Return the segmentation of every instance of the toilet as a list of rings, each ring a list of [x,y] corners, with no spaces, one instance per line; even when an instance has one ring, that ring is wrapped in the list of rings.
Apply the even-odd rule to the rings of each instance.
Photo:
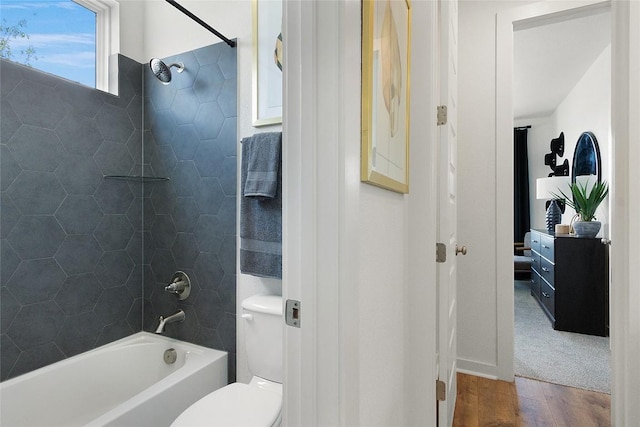
[[[282,391],[282,380],[283,312],[282,297],[273,295],[254,295],[242,301],[242,316],[245,326],[244,338],[249,370],[253,375],[249,384],[239,383],[230,384],[207,395],[189,407],[172,423],[170,427],[195,427],[199,426],[218,427],[277,427],[281,425]]]

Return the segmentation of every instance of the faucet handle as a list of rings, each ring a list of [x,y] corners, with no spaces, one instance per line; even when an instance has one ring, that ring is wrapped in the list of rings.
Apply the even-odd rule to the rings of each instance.
[[[189,296],[190,292],[190,281],[189,277],[185,273],[181,271],[177,271],[172,277],[169,285],[164,288],[165,291],[173,293],[177,295],[180,300],[184,300]]]

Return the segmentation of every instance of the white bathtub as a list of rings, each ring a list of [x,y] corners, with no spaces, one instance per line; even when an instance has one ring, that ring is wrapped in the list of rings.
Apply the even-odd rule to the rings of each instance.
[[[175,340],[162,336],[142,332],[12,379],[0,384],[0,426],[5,427],[96,426],[149,427],[168,426],[182,411],[205,395],[227,384],[227,353]],[[173,347],[177,353],[177,360],[172,364],[166,364],[163,359],[164,351]]]

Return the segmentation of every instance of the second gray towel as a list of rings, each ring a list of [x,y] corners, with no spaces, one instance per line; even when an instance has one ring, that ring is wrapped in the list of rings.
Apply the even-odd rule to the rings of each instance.
[[[246,143],[243,143],[243,159],[246,151],[247,155],[247,179],[243,186],[243,195],[246,197],[263,197],[274,198],[277,192],[278,180],[278,172],[280,164],[280,156],[281,132],[270,132],[268,133],[261,133],[245,139]]]

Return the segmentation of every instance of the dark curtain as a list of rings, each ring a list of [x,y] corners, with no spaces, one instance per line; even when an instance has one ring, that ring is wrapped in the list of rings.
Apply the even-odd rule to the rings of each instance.
[[[525,233],[530,230],[529,181],[528,162],[527,147],[527,134],[528,130],[525,128],[515,128],[514,131],[514,236],[515,242],[523,242]]]

